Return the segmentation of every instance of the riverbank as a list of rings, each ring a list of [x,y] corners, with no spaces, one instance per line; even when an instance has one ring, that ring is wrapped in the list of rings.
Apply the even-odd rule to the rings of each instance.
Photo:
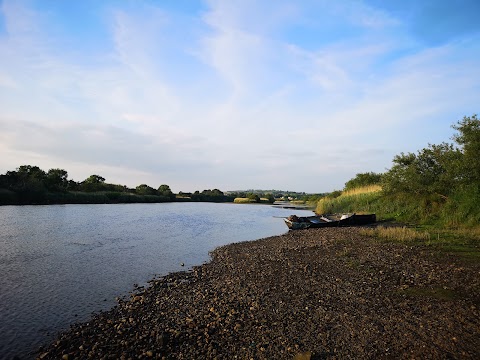
[[[291,359],[301,353],[312,358],[477,358],[480,353],[480,263],[465,262],[453,256],[437,253],[426,247],[380,242],[362,235],[357,228],[304,229],[260,240],[223,246],[213,252],[211,262],[187,272],[175,273],[153,281],[148,289],[139,289],[128,299],[120,299],[118,305],[110,311],[95,315],[89,322],[75,325],[37,355],[43,359],[74,358],[151,358],[184,359],[216,358],[223,359]]]

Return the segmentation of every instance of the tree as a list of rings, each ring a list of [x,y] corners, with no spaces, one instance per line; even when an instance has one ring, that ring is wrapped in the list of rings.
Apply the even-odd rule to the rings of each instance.
[[[452,127],[459,132],[453,136],[453,140],[457,142],[460,145],[463,156],[461,165],[462,179],[464,183],[469,184],[474,183],[478,184],[480,181],[480,119],[478,119],[475,113],[472,117],[465,117]]]
[[[446,199],[458,184],[459,176],[459,166],[462,160],[462,153],[451,144],[445,143],[437,145],[430,144],[427,148],[420,150],[417,154],[411,153],[396,155],[393,160],[394,166],[384,174],[382,185],[383,191],[388,194],[403,192],[419,195],[423,195],[436,194]]]
[[[85,183],[100,184],[105,182],[105,178],[101,177],[103,176],[95,175],[91,175],[84,181]]]
[[[38,167],[37,166],[25,165],[21,165],[17,170],[18,177],[20,181],[35,180],[43,183],[46,177],[46,173]]]
[[[168,185],[164,184],[162,184],[158,189],[158,193],[161,195],[168,197],[171,200],[175,199],[175,196]]]
[[[98,175],[91,175],[80,184],[80,190],[82,190],[88,192],[92,192],[104,190],[104,188],[105,178],[102,177]]]
[[[153,188],[145,184],[140,184],[142,185],[137,186],[135,191],[136,191],[137,194],[142,195],[156,195],[157,193],[157,191]]]
[[[7,172],[7,176],[14,181],[11,186],[11,190],[15,191],[18,195],[21,203],[44,203],[46,198],[46,189],[45,185],[46,173],[37,166],[23,165],[18,168],[16,172]]]
[[[350,180],[346,182],[344,191],[345,190],[350,190],[356,188],[361,187],[378,184],[380,183],[382,178],[382,174],[380,174],[372,172],[367,172],[365,173],[360,173],[356,174],[356,176]]]
[[[272,204],[275,202],[275,198],[273,194],[271,193],[267,193],[263,196],[268,199],[269,203],[273,203]]]
[[[56,191],[63,192],[67,190],[68,184],[68,172],[62,169],[50,169],[46,175],[46,185],[48,190],[51,191]]]

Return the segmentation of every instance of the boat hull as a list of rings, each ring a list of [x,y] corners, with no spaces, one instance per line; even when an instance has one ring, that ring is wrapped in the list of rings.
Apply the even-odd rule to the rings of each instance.
[[[358,214],[351,214],[347,216],[329,215],[305,217],[290,216],[284,220],[288,228],[294,230],[312,228],[334,227],[343,226],[353,226],[370,224],[376,222],[376,215],[374,214],[356,215]]]

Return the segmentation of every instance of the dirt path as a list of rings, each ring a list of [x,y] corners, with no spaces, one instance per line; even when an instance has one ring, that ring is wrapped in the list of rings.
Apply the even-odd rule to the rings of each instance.
[[[286,235],[221,247],[214,251],[212,261],[189,272],[173,274],[152,282],[148,289],[139,291],[110,311],[96,315],[90,322],[76,325],[39,353],[39,358],[52,359],[66,358],[119,359],[158,358],[179,359],[292,359],[302,353],[304,359],[415,358],[429,359],[480,358],[480,263],[463,264],[452,257],[441,257],[426,248],[379,242],[360,235],[357,228],[331,228],[291,231]]]

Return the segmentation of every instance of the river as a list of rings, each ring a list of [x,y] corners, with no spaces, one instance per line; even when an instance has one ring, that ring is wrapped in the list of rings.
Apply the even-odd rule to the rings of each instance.
[[[52,205],[46,206],[0,206],[0,359],[29,359],[35,357],[31,353],[54,338],[56,334],[75,322],[88,320],[92,313],[108,309],[115,305],[115,297],[128,295],[135,285],[147,285],[148,280],[171,272],[185,270],[210,260],[208,253],[216,247],[230,243],[257,239],[284,233],[288,230],[281,218],[292,214],[311,215],[311,211],[284,209],[263,205],[196,203],[167,203],[159,204]]]

